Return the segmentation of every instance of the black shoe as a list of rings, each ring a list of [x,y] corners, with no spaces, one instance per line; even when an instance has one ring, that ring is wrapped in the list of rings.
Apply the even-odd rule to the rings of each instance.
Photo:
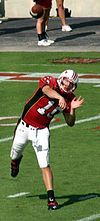
[[[18,175],[19,171],[19,165],[23,156],[21,155],[19,159],[13,160],[11,162],[11,175],[12,177],[16,177]]]
[[[59,206],[57,202],[58,201],[49,201],[48,204],[48,210],[55,210],[59,208]]]

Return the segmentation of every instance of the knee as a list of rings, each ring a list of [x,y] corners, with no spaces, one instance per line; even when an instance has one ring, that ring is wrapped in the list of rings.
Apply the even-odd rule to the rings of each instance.
[[[14,160],[18,159],[21,155],[21,152],[18,153],[16,150],[16,149],[13,148],[11,151],[10,156],[11,159]]]
[[[49,166],[49,156],[47,154],[43,153],[43,155],[41,152],[41,156],[38,156],[38,163],[40,168],[43,169],[50,167]]]
[[[58,10],[63,10],[64,8],[63,4],[58,4]]]
[[[47,171],[50,171],[51,169],[50,165],[49,164],[47,165],[43,166],[45,167],[40,167],[40,168],[43,174],[44,173]]]
[[[43,25],[41,24],[45,21],[44,20],[42,17],[37,20],[37,25]]]
[[[49,167],[49,163],[45,161],[46,162],[39,162],[39,165],[40,169],[45,169]]]

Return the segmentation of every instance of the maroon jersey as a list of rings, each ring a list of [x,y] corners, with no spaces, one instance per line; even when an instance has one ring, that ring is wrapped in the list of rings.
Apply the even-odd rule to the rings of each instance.
[[[60,93],[59,87],[58,86],[57,79],[51,76],[47,76],[40,79],[39,86],[38,88],[32,96],[26,103],[22,116],[22,119],[28,124],[35,127],[40,128],[44,128],[49,126],[50,122],[54,116],[54,115],[60,113],[58,112],[62,112],[62,109],[59,107],[58,102],[59,102],[58,99],[49,98],[49,97],[42,92],[42,88],[46,85],[48,85],[53,89]],[[66,105],[67,103],[66,110],[65,110],[67,113],[70,112],[70,104],[72,100],[72,99],[76,96],[72,93],[68,94],[64,94],[63,96],[66,100]]]

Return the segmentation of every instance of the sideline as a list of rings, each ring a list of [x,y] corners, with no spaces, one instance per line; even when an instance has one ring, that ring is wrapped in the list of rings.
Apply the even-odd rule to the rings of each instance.
[[[98,115],[97,115],[93,117],[85,118],[86,119],[77,120],[75,124],[79,124],[91,121],[95,120],[100,119],[100,114]],[[51,125],[50,130],[57,129],[62,127],[67,126],[65,122],[64,124],[56,125],[57,126],[52,126]],[[9,137],[1,139],[0,138],[0,143],[8,141],[13,139],[13,136]]]

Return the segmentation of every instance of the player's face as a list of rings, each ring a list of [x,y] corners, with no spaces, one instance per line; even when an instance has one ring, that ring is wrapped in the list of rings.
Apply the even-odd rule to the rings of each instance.
[[[61,83],[61,89],[66,92],[67,92],[67,93],[71,91],[73,87],[73,83],[68,80],[67,78],[63,78],[62,82]]]

